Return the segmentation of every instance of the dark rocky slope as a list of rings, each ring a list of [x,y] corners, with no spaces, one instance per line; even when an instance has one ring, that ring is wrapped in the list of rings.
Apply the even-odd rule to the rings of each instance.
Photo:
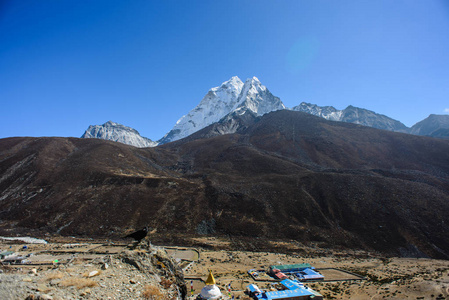
[[[127,229],[147,224],[165,234],[211,234],[247,238],[283,238],[318,242],[326,246],[375,249],[386,253],[449,258],[449,141],[390,132],[347,123],[329,121],[300,112],[277,111],[248,123],[234,134],[203,138],[217,127],[210,126],[185,139],[154,148],[141,149],[102,140],[65,138],[13,138],[0,140],[0,225],[7,233],[12,228],[40,228],[45,231],[67,234],[117,236]]]

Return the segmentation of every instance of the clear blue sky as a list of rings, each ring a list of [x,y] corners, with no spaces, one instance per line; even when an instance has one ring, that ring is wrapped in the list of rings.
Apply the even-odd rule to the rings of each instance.
[[[243,80],[254,75],[290,108],[304,101],[320,105],[331,105],[339,109],[352,105],[382,113],[410,126],[432,114],[447,114],[449,109],[449,0],[356,0],[348,1],[292,0],[181,1],[160,0],[106,1],[58,0],[2,0],[0,4],[0,138],[15,136],[81,136],[89,125],[102,124],[110,120],[135,128],[144,136],[157,140],[170,130],[178,119],[197,105],[209,89],[236,75]]]

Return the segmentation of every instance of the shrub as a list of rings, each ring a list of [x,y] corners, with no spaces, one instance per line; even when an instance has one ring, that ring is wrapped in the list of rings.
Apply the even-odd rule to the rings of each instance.
[[[161,278],[161,280],[160,284],[166,289],[167,289],[171,286],[173,282],[170,280],[165,278]]]
[[[142,291],[142,296],[144,299],[153,300],[164,300],[163,295],[160,290],[156,287],[152,285],[147,285],[146,287],[145,285],[143,292]]]
[[[60,279],[64,277],[64,274],[60,272],[52,272],[47,275],[45,279],[46,281],[50,281],[56,279]]]
[[[74,286],[79,289],[81,289],[87,287],[93,287],[98,286],[98,283],[92,279],[82,278],[70,277],[72,278],[69,278],[60,282],[59,285],[62,286]]]

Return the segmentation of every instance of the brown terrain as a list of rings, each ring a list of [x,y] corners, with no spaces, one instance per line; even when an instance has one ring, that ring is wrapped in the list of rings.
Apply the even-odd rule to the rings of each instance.
[[[319,292],[327,299],[449,299],[449,261],[423,258],[386,258],[378,253],[356,250],[352,251],[321,248],[312,244],[307,246],[296,241],[274,242],[269,243],[273,249],[285,249],[284,253],[260,251],[242,251],[228,250],[233,242],[226,238],[204,237],[193,238],[192,243],[203,244],[202,248],[182,247],[167,247],[153,246],[148,243],[151,237],[132,250],[132,244],[126,245],[123,240],[109,241],[54,236],[48,238],[49,244],[26,244],[21,242],[0,240],[0,249],[10,249],[22,255],[34,254],[27,258],[28,262],[23,264],[0,265],[0,299],[8,300],[27,299],[155,299],[179,299],[181,291],[187,292],[187,299],[193,299],[202,289],[209,270],[213,272],[217,285],[227,299],[227,287],[231,283],[231,294],[235,299],[250,300],[245,291],[250,282],[265,290],[274,290],[279,285],[275,280],[263,272],[272,264],[311,263],[324,277],[324,281],[306,282],[305,285]],[[249,269],[257,269],[260,275],[255,279],[248,274]],[[193,297],[190,288],[193,282]],[[184,275],[179,270],[183,267]]]
[[[279,111],[265,115],[234,134],[212,136],[210,127],[185,139],[154,148],[141,149],[113,142],[93,139],[63,138],[33,138],[19,137],[0,140],[0,235],[11,235],[27,233],[38,236],[46,233],[97,238],[117,238],[135,228],[149,225],[162,244],[190,245],[195,237],[211,236],[229,238],[231,250],[271,251],[269,241],[294,240],[305,244],[313,243],[323,248],[336,249],[378,251],[387,256],[449,258],[449,141],[385,131],[346,123],[332,122],[299,112]]]
[[[0,265],[0,300],[23,300],[115,299],[151,299],[155,300],[172,299],[184,299],[187,291],[185,286],[183,272],[176,261],[163,248],[153,246],[146,241],[138,245],[116,244],[99,240],[54,237],[48,244],[33,244],[16,241],[5,241],[0,238],[0,250],[8,250],[25,259],[11,263],[11,257],[3,259]]]

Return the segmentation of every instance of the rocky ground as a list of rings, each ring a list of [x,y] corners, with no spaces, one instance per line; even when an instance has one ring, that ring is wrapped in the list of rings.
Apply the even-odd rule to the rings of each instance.
[[[310,245],[306,246],[293,242],[273,244],[273,248],[286,250],[277,252],[261,251],[239,251],[226,249],[228,241],[216,238],[204,238],[196,240],[205,247],[185,248],[169,247],[165,248],[150,246],[148,241],[142,246],[132,250],[126,244],[114,244],[110,242],[89,240],[55,240],[46,245],[27,245],[27,249],[23,249],[24,244],[16,241],[0,241],[0,249],[17,251],[24,254],[35,253],[31,265],[0,266],[0,299],[177,299],[181,299],[181,295],[187,285],[188,295],[191,299],[190,285],[193,281],[194,295],[200,291],[208,274],[208,270],[212,270],[218,285],[225,295],[228,284],[231,284],[231,294],[237,299],[249,299],[244,292],[248,284],[255,283],[263,289],[273,289],[277,283],[265,276],[262,281],[255,281],[246,273],[250,269],[264,270],[273,264],[309,263],[325,275],[325,281],[307,283],[309,287],[319,292],[327,299],[449,299],[449,261],[443,260],[403,258],[385,258],[378,254],[363,251],[331,250]],[[184,276],[177,266],[176,261],[184,268]]]
[[[126,246],[110,247],[116,251],[105,250],[85,252],[86,248],[89,248],[89,243],[78,243],[70,244],[52,243],[45,245],[28,245],[26,250],[21,250],[22,244],[9,243],[0,245],[0,249],[9,249],[27,253],[39,251],[52,251],[36,253],[35,257],[43,256],[43,260],[34,260],[31,265],[2,265],[0,273],[0,299],[8,300],[29,299],[158,299],[180,299],[185,290],[182,274],[175,261],[169,257],[163,248],[142,245],[130,251]],[[58,262],[48,263],[48,256],[58,260]],[[70,253],[70,258],[66,260],[61,252]]]
[[[185,272],[185,278],[193,280],[195,292],[199,292],[204,284],[195,278],[206,279],[208,268],[213,271],[219,287],[224,291],[230,282],[232,289],[232,294],[243,299],[249,299],[243,292],[247,285],[254,282],[260,287],[267,290],[273,288],[274,283],[270,280],[255,282],[247,274],[248,269],[267,269],[269,265],[278,264],[309,263],[320,271],[325,277],[325,281],[305,284],[323,295],[325,299],[449,299],[449,261],[445,260],[405,258],[385,258],[377,253],[361,251],[339,251],[310,246],[298,246],[298,243],[293,242],[272,246],[284,247],[286,253],[236,251],[218,250],[200,250],[200,260],[190,269]],[[204,238],[202,243],[220,247],[227,241],[213,238]]]

